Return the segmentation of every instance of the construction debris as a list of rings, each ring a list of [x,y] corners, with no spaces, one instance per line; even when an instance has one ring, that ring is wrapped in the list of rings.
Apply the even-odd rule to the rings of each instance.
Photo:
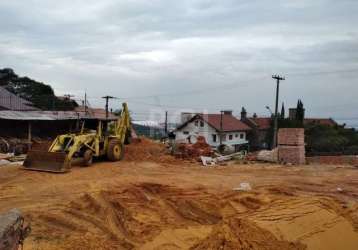
[[[199,136],[198,138],[197,136],[197,142],[193,144],[189,144],[183,143],[179,144],[176,148],[175,156],[182,159],[191,159],[200,160],[200,156],[205,156],[209,157],[213,156],[214,151],[213,150],[209,144],[208,144],[203,136]]]
[[[7,159],[9,158],[9,154],[4,154],[0,153],[0,160]]]
[[[246,153],[245,151],[241,151],[236,153],[224,156],[220,155],[216,157],[210,157],[202,156],[200,157],[201,161],[204,166],[215,166],[216,164],[235,159],[244,159],[246,155]]]
[[[12,138],[8,138],[0,137],[0,153],[13,153],[16,155],[22,154],[26,154],[28,150],[29,146],[29,143],[27,139]]]
[[[273,163],[278,162],[278,148],[276,148],[272,150],[263,150],[258,152],[257,156],[257,160],[267,162],[271,162]]]
[[[7,153],[9,154],[0,154],[0,165],[10,165],[12,163],[20,163],[24,161],[26,157],[26,155],[20,155],[16,156],[16,155],[12,153]]]
[[[26,158],[26,154],[22,154],[22,155],[15,156],[17,155],[12,156],[9,158],[7,159],[11,162],[23,162]]]
[[[0,159],[0,166],[6,165],[10,164],[10,161],[4,159]]]
[[[25,238],[29,235],[31,230],[30,226],[24,226],[24,219],[20,211],[16,209],[14,209],[5,214],[0,216],[0,249],[9,250],[14,250],[18,249],[20,245],[23,245]]]
[[[244,183],[240,183],[240,187],[232,189],[235,191],[251,191],[252,189],[250,184],[245,182]]]
[[[216,162],[215,158],[203,156],[200,157],[202,162],[203,166],[215,166],[217,164],[217,160]]]
[[[151,140],[145,137],[139,137],[132,141],[131,145],[126,145],[125,150],[125,156],[124,160],[133,162],[142,161],[148,161],[164,163],[173,163],[179,160],[170,155],[167,148],[165,144]]]

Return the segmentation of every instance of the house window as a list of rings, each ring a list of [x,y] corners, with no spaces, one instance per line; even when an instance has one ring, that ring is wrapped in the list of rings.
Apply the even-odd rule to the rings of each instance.
[[[240,135],[240,139],[244,139],[244,133],[241,133]]]
[[[189,135],[189,132],[188,131],[184,131],[183,134],[185,135]]]
[[[221,138],[222,142],[225,142],[227,137],[225,136],[227,135],[222,135]]]
[[[231,133],[229,136],[229,140],[233,140],[233,135]]]
[[[215,134],[213,134],[212,137],[213,142],[217,142],[217,135]]]
[[[195,126],[198,127],[199,123],[199,121],[197,119],[195,122]]]
[[[204,127],[204,122],[202,121],[200,121],[200,127]]]
[[[240,136],[237,134],[235,134],[235,138],[238,138]]]

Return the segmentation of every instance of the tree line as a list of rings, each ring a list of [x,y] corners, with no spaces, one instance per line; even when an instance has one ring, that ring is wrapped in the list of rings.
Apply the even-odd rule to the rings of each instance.
[[[79,105],[74,101],[69,99],[57,97],[54,92],[53,88],[48,84],[43,83],[32,79],[26,76],[21,77],[16,74],[13,69],[5,68],[0,70],[0,85],[9,91],[26,100],[30,101],[36,107],[42,110],[63,110],[65,111],[72,110]]]
[[[336,124],[334,126],[316,123],[314,122],[305,122],[305,110],[303,102],[299,100],[296,108],[295,117],[286,118],[284,105],[282,105],[282,109],[278,119],[278,128],[305,128],[305,135],[306,151],[308,155],[336,154],[340,154],[353,155],[358,154],[358,131],[353,128],[346,128],[345,124],[342,125]],[[273,129],[271,129],[267,136],[267,140],[272,144],[273,133]],[[273,118],[272,120],[271,128],[273,128]]]

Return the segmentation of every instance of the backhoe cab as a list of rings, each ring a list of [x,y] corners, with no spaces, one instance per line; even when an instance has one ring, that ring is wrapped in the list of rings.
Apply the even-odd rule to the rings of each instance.
[[[122,111],[120,116],[117,121],[113,124],[112,128],[108,130],[108,120],[96,120],[98,129],[90,131],[86,130],[85,121],[82,125],[81,131],[77,133],[59,135],[52,143],[47,151],[37,150],[36,147],[29,151],[26,159],[24,163],[24,169],[31,170],[54,172],[66,172],[70,170],[73,161],[78,159],[81,160],[83,166],[88,166],[92,164],[94,158],[106,158],[110,161],[118,161],[122,159],[124,154],[124,144],[130,142],[130,118],[128,108],[126,103],[123,103]]]

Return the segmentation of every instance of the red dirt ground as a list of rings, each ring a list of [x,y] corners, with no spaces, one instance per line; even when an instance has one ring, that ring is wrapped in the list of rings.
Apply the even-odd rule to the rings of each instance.
[[[25,249],[315,249],[329,250],[338,249],[356,250],[358,243],[358,170],[348,166],[333,166],[315,165],[291,167],[265,164],[253,164],[243,165],[233,162],[223,167],[205,168],[197,164],[181,161],[166,155],[162,144],[152,145],[152,142],[143,142],[138,145],[134,144],[127,148],[127,156],[124,161],[116,163],[102,162],[86,168],[74,167],[69,174],[53,174],[21,170],[20,166],[6,166],[0,168],[0,213],[15,207],[21,209],[32,226],[33,231],[25,243]],[[243,192],[233,190],[245,182],[250,183],[252,190]]]

